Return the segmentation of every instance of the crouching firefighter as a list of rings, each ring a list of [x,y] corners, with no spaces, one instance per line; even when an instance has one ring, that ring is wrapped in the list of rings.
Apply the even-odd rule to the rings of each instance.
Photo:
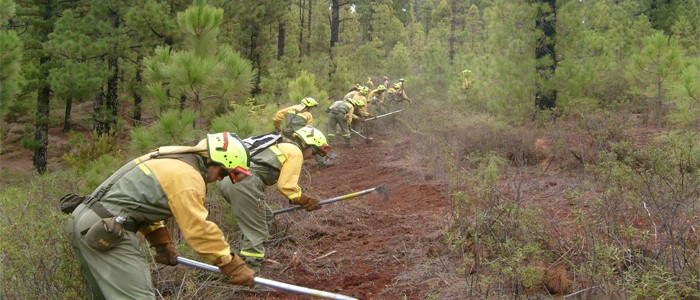
[[[324,135],[320,130],[310,126],[306,126],[295,131],[290,138],[270,134],[248,138],[244,140],[251,152],[250,178],[237,184],[227,179],[220,182],[219,186],[223,196],[230,204],[238,227],[242,233],[240,254],[250,268],[259,272],[266,253],[264,244],[270,237],[269,229],[274,217],[271,209],[265,200],[265,188],[277,184],[277,189],[291,204],[300,205],[307,211],[313,211],[321,208],[318,199],[302,192],[301,188],[298,183],[304,159],[311,159],[315,154],[325,156],[330,148]]]
[[[300,104],[288,107],[278,111],[273,117],[273,125],[276,131],[288,138],[292,138],[296,131],[306,126],[313,126],[313,117],[311,113],[312,109],[318,106],[318,102],[313,97],[306,97],[302,99]],[[329,167],[336,164],[325,155],[315,154],[314,159],[319,167]]]
[[[155,259],[159,264],[176,265],[178,255],[163,221],[172,216],[177,224],[187,244],[206,262],[218,266],[223,274],[230,276],[232,284],[250,286],[254,285],[254,272],[246,266],[240,257],[230,251],[229,245],[219,227],[207,219],[208,212],[204,205],[207,183],[225,179],[239,181],[249,176],[248,165],[249,155],[242,141],[234,134],[224,132],[209,135],[194,147],[180,146],[165,146],[123,165],[72,211],[72,217],[68,222],[68,233],[71,246],[81,266],[81,271],[87,282],[89,299],[156,299],[148,264],[139,243],[137,232],[141,232],[149,243],[157,252]]]

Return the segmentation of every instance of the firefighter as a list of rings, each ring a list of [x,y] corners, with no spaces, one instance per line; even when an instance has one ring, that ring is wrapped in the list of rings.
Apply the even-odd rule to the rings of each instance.
[[[364,100],[351,97],[344,100],[340,100],[333,103],[327,110],[329,114],[328,133],[328,140],[332,142],[339,131],[345,141],[345,146],[351,146],[351,136],[350,127],[354,119],[361,119],[354,111],[359,109],[365,105]]]
[[[273,220],[273,214],[265,199],[265,188],[276,184],[278,192],[284,196],[292,204],[299,205],[309,212],[321,208],[317,198],[304,193],[298,183],[304,159],[308,159],[316,155],[326,156],[330,148],[325,137],[321,131],[311,126],[307,126],[297,130],[288,138],[283,138],[280,142],[268,145],[265,149],[256,149],[255,153],[251,158],[250,170],[251,174],[250,178],[243,182],[235,183],[230,180],[223,180],[219,186],[224,198],[230,203],[237,224],[242,233],[240,254],[251,269],[259,272],[266,253],[264,244],[270,237],[269,228]]]
[[[277,111],[273,117],[273,125],[276,131],[289,136],[298,129],[308,125],[313,125],[313,116],[311,113],[312,109],[318,106],[318,102],[312,97],[305,97],[299,102],[301,103]]]
[[[194,147],[180,146],[167,146],[142,156],[124,165],[105,181],[82,203],[73,210],[68,226],[69,243],[81,265],[81,271],[86,279],[89,299],[156,299],[148,264],[139,243],[137,232],[141,232],[157,253],[155,257],[156,262],[167,265],[176,265],[178,255],[163,220],[173,217],[187,243],[204,261],[218,266],[221,272],[229,276],[233,284],[248,286],[254,285],[254,272],[246,266],[242,259],[230,250],[229,245],[217,224],[207,220],[208,212],[204,205],[207,183],[226,179],[241,182],[249,176],[248,157],[247,149],[235,134],[224,132],[209,135]]]

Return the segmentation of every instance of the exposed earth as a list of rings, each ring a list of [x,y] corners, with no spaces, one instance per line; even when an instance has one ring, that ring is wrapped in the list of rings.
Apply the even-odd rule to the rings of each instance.
[[[408,136],[392,136],[376,134],[372,143],[364,143],[362,139],[354,135],[352,149],[338,145],[334,147],[336,166],[320,169],[311,161],[306,164],[307,176],[303,172],[300,184],[310,194],[326,199],[385,185],[390,188],[389,199],[375,192],[362,196],[324,205],[321,210],[309,213],[302,211],[283,214],[276,217],[276,237],[284,239],[278,242],[272,241],[268,256],[279,264],[264,265],[261,277],[362,299],[424,299],[428,285],[420,282],[435,276],[422,269],[425,259],[447,252],[441,241],[440,226],[444,222],[448,206],[445,186],[421,167]],[[246,293],[244,299],[309,299],[313,297],[278,292],[262,293]]]

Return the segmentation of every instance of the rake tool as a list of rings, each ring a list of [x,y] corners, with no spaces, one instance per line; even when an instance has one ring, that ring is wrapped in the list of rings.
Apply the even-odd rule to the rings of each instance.
[[[375,191],[382,196],[383,200],[388,201],[389,199],[390,190],[389,186],[385,185],[380,185],[380,186],[373,188],[340,196],[333,198],[327,199],[319,202],[320,205],[323,205],[343,200],[354,198],[363,195],[368,194]],[[301,205],[292,207],[281,209],[273,211],[274,215],[302,209]]]
[[[295,293],[319,297],[327,299],[350,300],[357,300],[356,298],[324,291],[289,284],[272,280],[259,277],[255,277],[253,281],[257,284],[278,290],[282,290]],[[203,270],[217,273],[221,273],[220,269],[215,266],[196,261],[181,257],[177,257],[178,263]]]
[[[367,137],[363,135],[357,131],[353,129],[350,129],[351,131],[359,136],[364,139],[366,143],[370,143],[374,140],[371,138]]]
[[[395,111],[380,115],[365,119],[365,121],[368,121],[380,118],[391,115],[397,113],[401,112],[403,110],[398,110],[396,111]]]

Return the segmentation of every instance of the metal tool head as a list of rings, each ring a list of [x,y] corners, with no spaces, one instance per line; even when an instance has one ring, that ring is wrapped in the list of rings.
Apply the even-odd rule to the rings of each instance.
[[[375,192],[381,197],[383,201],[388,202],[390,201],[390,188],[388,185],[384,184],[381,185],[375,188]]]

